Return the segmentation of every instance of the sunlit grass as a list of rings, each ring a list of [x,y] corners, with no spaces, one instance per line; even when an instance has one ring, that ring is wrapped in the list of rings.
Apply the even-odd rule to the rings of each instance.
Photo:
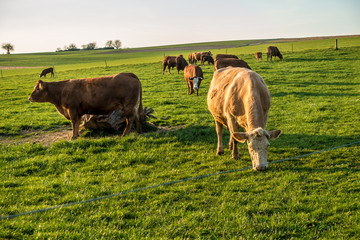
[[[47,103],[30,103],[27,99],[37,79],[34,69],[22,70],[0,79],[0,140],[15,140],[14,144],[0,143],[0,217],[88,199],[192,177],[248,167],[251,163],[246,144],[239,144],[241,160],[232,160],[228,149],[223,156],[216,156],[216,136],[214,123],[206,104],[206,96],[213,72],[213,66],[203,65],[204,79],[200,87],[199,96],[188,95],[185,81],[182,74],[161,74],[162,54],[151,56],[129,56],[128,61],[118,59],[108,60],[109,68],[94,62],[72,65],[65,64],[58,66],[54,80],[47,77],[46,81],[102,76],[122,72],[133,72],[140,78],[143,88],[143,105],[154,108],[156,118],[149,121],[168,130],[149,131],[140,135],[133,133],[123,138],[116,132],[86,131],[80,139],[72,141],[61,141],[47,145],[16,142],[24,133],[53,132],[69,126],[69,122],[56,112],[55,107]],[[357,239],[360,233],[359,179],[360,155],[360,145],[353,145],[300,159],[272,164],[267,172],[248,170],[178,183],[75,206],[0,221],[0,238],[31,239],[57,238],[70,239],[97,238],[114,239],[177,239],[313,239]],[[359,100],[360,92],[359,47],[343,48],[337,51],[324,48],[317,50],[309,50],[310,44],[306,49],[292,53],[285,50],[283,61],[257,63],[252,54],[254,46],[243,48],[238,52],[249,65],[264,78],[272,96],[267,129],[281,129],[283,134],[269,146],[269,161],[274,161],[358,141],[360,134],[360,107]],[[229,140],[229,133],[225,131],[224,141]]]

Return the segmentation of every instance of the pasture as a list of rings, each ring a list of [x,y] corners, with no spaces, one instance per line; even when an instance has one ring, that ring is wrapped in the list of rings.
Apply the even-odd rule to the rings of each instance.
[[[239,144],[240,160],[233,160],[227,148],[223,156],[217,156],[215,124],[206,104],[207,91],[213,74],[213,65],[202,66],[204,77],[199,90],[199,96],[188,95],[183,72],[162,75],[161,63],[164,53],[160,51],[106,54],[93,51],[82,52],[0,55],[0,66],[55,66],[55,77],[44,80],[51,81],[109,75],[121,72],[134,72],[139,78],[143,87],[143,105],[153,108],[156,119],[148,120],[159,129],[149,128],[142,134],[133,133],[121,139],[121,132],[86,130],[80,139],[53,141],[53,137],[61,132],[70,133],[71,123],[57,113],[55,107],[48,103],[31,103],[27,100],[37,80],[42,68],[2,70],[0,87],[0,217],[81,201],[198,176],[239,169],[252,166],[246,144]],[[13,218],[0,220],[0,239],[145,239],[358,239],[360,234],[360,144],[348,146],[290,161],[270,164],[267,172],[256,172],[251,169],[166,185],[91,202]],[[213,50],[213,54],[226,52],[238,55],[263,77],[272,95],[267,130],[280,129],[284,132],[278,139],[270,142],[269,162],[331,148],[360,140],[360,37],[339,39],[339,51],[329,49],[334,40],[330,39],[288,43],[271,43],[278,46],[284,57],[283,61],[267,62],[265,57],[258,64],[253,55],[255,51],[266,52],[267,44]],[[165,55],[183,54],[186,59],[190,52],[169,49]],[[225,130],[224,143],[229,140],[229,132]],[[105,58],[108,65],[105,69]]]

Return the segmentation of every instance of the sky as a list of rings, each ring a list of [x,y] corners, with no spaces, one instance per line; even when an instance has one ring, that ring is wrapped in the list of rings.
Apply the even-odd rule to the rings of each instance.
[[[129,48],[203,42],[234,40],[305,37],[360,34],[360,0],[209,0],[64,0],[0,0],[0,44],[9,43],[14,45],[14,53],[51,52],[73,43],[80,49],[82,45],[92,42],[96,42],[98,47],[104,47],[108,40],[121,40],[123,48]],[[1,48],[0,53],[6,53]]]

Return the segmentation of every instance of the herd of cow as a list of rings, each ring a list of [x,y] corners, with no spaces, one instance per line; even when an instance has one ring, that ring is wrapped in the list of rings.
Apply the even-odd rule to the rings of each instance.
[[[183,70],[188,89],[188,94],[193,94],[195,89],[197,95],[203,75],[202,69],[195,64],[200,60],[202,65],[206,62],[214,64],[215,71],[209,89],[207,99],[208,108],[215,121],[218,141],[216,154],[221,155],[225,152],[222,141],[223,125],[229,130],[231,135],[229,145],[233,158],[238,160],[239,156],[237,142],[247,142],[253,168],[260,171],[267,169],[267,150],[270,139],[275,139],[281,134],[281,130],[265,131],[270,105],[270,93],[264,81],[259,74],[251,70],[248,64],[234,55],[222,54],[217,54],[214,61],[210,52],[194,53],[189,55],[190,66],[183,57],[166,56],[163,61],[163,74],[167,66],[170,74],[170,68],[176,67],[178,71]],[[79,136],[79,128],[82,116],[86,114],[109,114],[119,108],[126,117],[126,125],[123,136],[129,133],[134,121],[136,125],[136,131],[140,133],[145,120],[142,102],[142,87],[140,81],[134,73],[120,73],[115,75],[102,77],[82,79],[74,79],[56,82],[46,82],[38,80],[29,98],[29,102],[49,102],[54,104],[59,113],[72,122],[72,139]],[[280,52],[276,47],[268,47],[267,56],[271,58],[277,56],[282,59]],[[46,76],[46,73],[53,73],[53,68],[43,70],[40,76]],[[256,53],[257,60],[262,57],[262,53]],[[244,132],[239,132],[239,128],[243,128]]]
[[[176,56],[165,56],[163,60],[162,69],[163,76],[167,67],[169,74],[171,74],[170,69],[176,68],[179,75],[179,71],[184,71],[184,76],[188,89],[188,94],[194,93],[195,88],[196,92],[198,96],[198,89],[203,78],[203,73],[201,67],[197,66],[196,64],[199,60],[202,66],[207,62],[214,65],[214,69],[215,71],[222,68],[231,67],[237,67],[246,68],[251,70],[251,67],[243,60],[239,59],[236,55],[228,54],[217,54],[214,59],[211,51],[205,52],[192,52],[188,56],[188,63],[182,55]],[[283,57],[279,50],[276,46],[269,46],[267,49],[267,60],[278,57],[283,60]],[[257,62],[262,60],[262,52],[256,52],[255,55]]]

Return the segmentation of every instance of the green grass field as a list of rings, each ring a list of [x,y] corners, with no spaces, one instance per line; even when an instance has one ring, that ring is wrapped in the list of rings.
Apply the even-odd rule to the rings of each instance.
[[[0,66],[56,66],[55,79],[45,78],[49,81],[109,75],[121,72],[133,72],[140,78],[143,88],[143,106],[153,107],[156,118],[149,121],[163,130],[148,129],[142,134],[133,133],[123,138],[120,132],[86,130],[81,138],[73,141],[64,140],[42,144],[33,140],[48,134],[55,135],[63,129],[71,129],[70,122],[57,113],[53,104],[30,103],[27,99],[37,81],[41,68],[2,70],[0,87],[0,217],[81,201],[198,176],[239,169],[252,166],[246,144],[239,144],[241,160],[233,160],[228,149],[223,156],[217,156],[215,124],[206,104],[206,96],[213,73],[213,66],[203,65],[204,77],[198,96],[188,95],[182,72],[162,75],[161,63],[164,52],[158,51],[116,54],[100,54],[96,51],[71,53],[54,53],[7,55],[0,55]],[[92,202],[6,219],[0,219],[0,239],[238,239],[359,239],[360,232],[360,143],[289,161],[271,164],[267,172],[257,172],[250,169],[146,189]],[[256,51],[266,52],[266,44],[213,50],[214,54],[226,51],[240,56],[265,80],[272,96],[267,130],[281,129],[284,133],[269,146],[269,161],[271,162],[355,142],[360,140],[360,37],[339,39],[339,51],[332,50],[333,39],[277,44],[285,57],[283,61],[257,63],[252,54]],[[178,51],[169,49],[166,55],[182,54],[186,56],[192,51]],[[225,131],[224,141],[229,140],[229,133]],[[105,68],[105,58],[109,67]]]

